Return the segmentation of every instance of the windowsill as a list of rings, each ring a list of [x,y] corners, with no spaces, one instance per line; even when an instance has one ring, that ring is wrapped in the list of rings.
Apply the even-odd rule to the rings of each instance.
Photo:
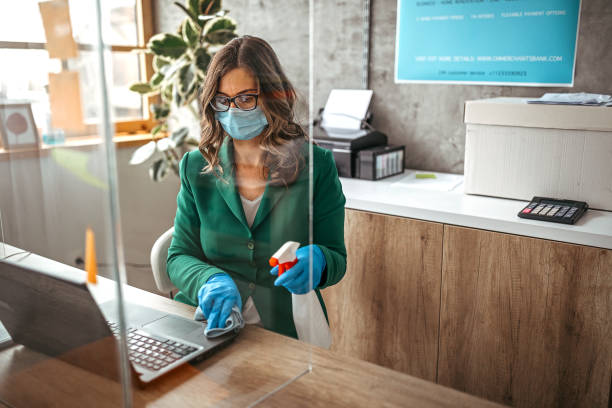
[[[49,153],[54,148],[82,148],[97,146],[102,143],[102,139],[97,136],[85,136],[83,137],[76,137],[68,138],[63,144],[51,145],[43,144],[38,148],[31,148],[15,149],[8,151],[0,147],[0,160],[7,159],[27,158],[43,156]],[[116,135],[113,139],[116,148],[128,148],[137,147],[145,144],[152,140],[158,140],[164,137],[159,135],[153,136],[149,133],[144,133],[140,134],[132,134]]]

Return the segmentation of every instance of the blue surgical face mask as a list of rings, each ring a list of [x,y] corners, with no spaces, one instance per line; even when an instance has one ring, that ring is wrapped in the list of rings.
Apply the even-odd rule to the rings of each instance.
[[[223,112],[216,112],[215,117],[221,124],[224,130],[233,138],[239,140],[249,140],[254,138],[260,134],[268,124],[266,117],[260,107],[256,107],[254,110],[244,111],[237,108],[231,108],[227,111]]]

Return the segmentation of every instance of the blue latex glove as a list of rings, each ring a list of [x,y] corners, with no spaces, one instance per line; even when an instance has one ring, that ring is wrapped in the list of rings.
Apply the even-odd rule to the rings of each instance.
[[[231,277],[225,273],[214,274],[198,291],[198,303],[207,321],[207,329],[221,328],[220,323],[224,327],[227,319],[230,315],[233,306],[237,305],[240,310],[242,310],[242,303],[239,291]]]
[[[283,286],[294,294],[305,294],[314,288],[309,287],[309,259],[310,247],[312,247],[313,277],[312,281],[315,289],[320,283],[322,274],[326,266],[326,262],[325,257],[321,249],[316,245],[310,245],[299,248],[296,252],[298,262],[274,281],[274,286]],[[274,275],[278,275],[278,265],[270,270],[270,274]]]

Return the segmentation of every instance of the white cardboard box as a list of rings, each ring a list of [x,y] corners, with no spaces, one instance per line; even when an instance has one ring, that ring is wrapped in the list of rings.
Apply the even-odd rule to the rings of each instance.
[[[612,211],[612,107],[605,107],[526,104],[526,98],[496,98],[466,102],[464,121],[466,125],[465,172],[465,193],[526,200],[538,196],[585,201],[593,208]]]

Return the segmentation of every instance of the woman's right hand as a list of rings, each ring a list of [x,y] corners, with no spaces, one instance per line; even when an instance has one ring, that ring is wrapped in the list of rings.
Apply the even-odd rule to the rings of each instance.
[[[208,329],[224,327],[234,305],[237,305],[240,310],[242,310],[242,303],[239,291],[231,277],[225,273],[214,274],[198,291],[198,303],[207,321],[207,325]]]

